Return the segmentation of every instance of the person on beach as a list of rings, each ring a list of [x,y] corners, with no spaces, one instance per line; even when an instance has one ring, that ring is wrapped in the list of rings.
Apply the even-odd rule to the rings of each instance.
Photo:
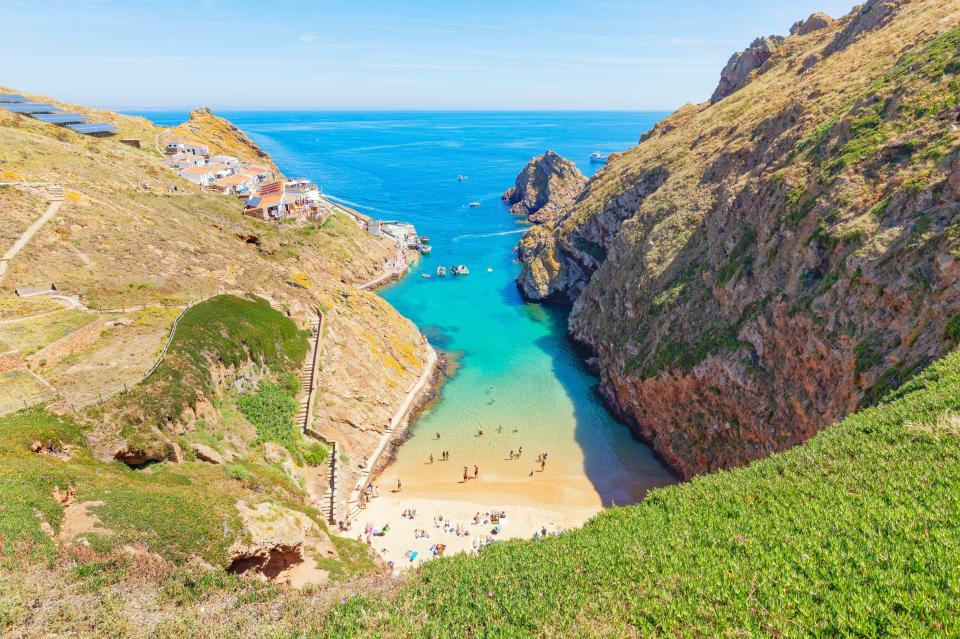
[[[431,466],[434,462],[434,457],[432,453],[429,456],[429,464],[431,464]]]
[[[401,492],[402,486],[401,487],[401,482],[398,478],[396,492]]]
[[[478,477],[478,466],[476,465],[474,465],[473,473],[474,479],[477,479]]]
[[[513,450],[511,448],[509,455],[510,460],[514,460],[515,458],[515,454]]]
[[[500,425],[499,425],[497,430],[498,434],[502,434],[503,428],[502,424]]]
[[[440,438],[440,433],[438,432],[436,432],[436,439],[439,440]]]
[[[463,482],[465,485],[468,481],[468,470],[466,466],[464,466],[463,477]]]
[[[482,437],[484,435],[484,431],[482,428],[478,430],[478,437]]]
[[[522,447],[523,446],[519,447],[517,456],[518,460],[522,455]]]
[[[544,459],[541,459],[541,469],[540,467],[541,472],[543,472],[545,468],[546,461],[545,457]]]

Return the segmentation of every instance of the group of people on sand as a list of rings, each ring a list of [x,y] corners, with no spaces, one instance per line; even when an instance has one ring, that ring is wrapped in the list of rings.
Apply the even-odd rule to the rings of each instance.
[[[463,478],[462,483],[466,484],[471,478],[468,465],[464,465],[463,472]],[[479,470],[477,465],[474,465],[473,468],[472,479],[478,479],[479,475]]]
[[[441,451],[440,456],[440,461],[449,461],[449,451]],[[428,459],[428,464],[434,464],[434,457],[433,453],[430,453]]]
[[[379,497],[379,487],[371,483],[360,493],[359,504],[358,504],[361,509],[366,508],[372,498]],[[361,486],[357,485],[357,490],[359,490]]]

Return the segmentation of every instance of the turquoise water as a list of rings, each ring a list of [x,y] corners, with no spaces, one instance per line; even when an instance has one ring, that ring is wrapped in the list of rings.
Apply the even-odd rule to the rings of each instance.
[[[509,213],[499,198],[528,159],[551,148],[573,161],[588,175],[599,167],[588,162],[592,151],[620,151],[632,146],[664,113],[410,113],[238,112],[224,114],[271,154],[285,175],[308,177],[347,204],[382,219],[400,219],[413,223],[421,234],[429,235],[434,253],[421,259],[406,279],[381,291],[385,298],[420,327],[438,349],[449,351],[460,361],[459,373],[443,388],[441,401],[420,417],[410,440],[402,446],[390,474],[404,478],[405,490],[447,494],[456,489],[454,479],[464,464],[481,464],[484,482],[473,490],[519,496],[539,502],[625,504],[638,500],[651,487],[673,481],[645,444],[635,441],[625,427],[614,420],[593,392],[597,380],[584,369],[565,338],[563,312],[522,302],[513,281],[519,269],[513,249],[528,224]],[[527,466],[506,461],[507,450],[523,446],[531,458],[544,451],[550,452],[551,481],[531,493]],[[471,276],[423,279],[420,272],[433,273],[438,265],[468,264]],[[142,113],[161,125],[182,122],[183,113]],[[427,455],[450,449],[453,464],[424,466]]]

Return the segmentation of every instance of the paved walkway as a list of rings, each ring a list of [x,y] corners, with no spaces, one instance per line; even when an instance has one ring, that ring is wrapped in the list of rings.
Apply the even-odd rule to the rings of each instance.
[[[32,224],[0,259],[0,284],[3,280],[9,263],[43,226],[57,213],[64,199],[64,194],[62,186],[34,183],[16,183],[21,186],[44,186],[47,190],[49,197],[49,204],[47,209],[41,217]]]
[[[352,491],[347,506],[348,518],[352,518],[359,509],[360,494],[370,481],[373,472],[381,456],[395,433],[396,428],[400,425],[407,416],[415,400],[426,385],[434,371],[437,363],[437,353],[428,343],[428,359],[426,367],[418,380],[409,391],[384,432],[378,445],[373,454],[368,457],[367,462],[358,479],[357,484]]]
[[[384,273],[370,281],[356,287],[361,290],[369,290],[374,289],[387,282],[393,279],[397,279],[408,270],[404,252],[398,248],[395,260],[387,262],[384,266]]]

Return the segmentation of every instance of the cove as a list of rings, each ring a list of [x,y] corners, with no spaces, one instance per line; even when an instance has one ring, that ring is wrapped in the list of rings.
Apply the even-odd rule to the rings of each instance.
[[[599,166],[589,162],[590,153],[626,150],[665,113],[567,113],[263,112],[243,111],[223,114],[261,145],[287,175],[308,177],[345,203],[378,218],[407,220],[431,240],[432,255],[420,258],[406,278],[379,293],[421,328],[434,346],[459,361],[459,371],[443,388],[439,401],[421,415],[390,466],[381,477],[382,486],[392,486],[402,479],[404,496],[493,504],[542,506],[557,510],[633,504],[651,488],[675,481],[646,445],[634,440],[627,428],[614,420],[594,391],[597,380],[583,366],[565,336],[566,312],[523,302],[513,282],[519,269],[513,250],[528,223],[510,214],[499,198],[529,159],[551,148],[575,163],[590,176]],[[437,265],[467,264],[470,276],[437,278]],[[181,122],[185,114],[142,114],[162,124]],[[548,469],[530,476],[537,454],[548,452]],[[479,480],[461,483],[464,465],[479,468]],[[508,452],[523,447],[523,457],[510,461]],[[450,462],[438,462],[443,450],[450,451]]]

